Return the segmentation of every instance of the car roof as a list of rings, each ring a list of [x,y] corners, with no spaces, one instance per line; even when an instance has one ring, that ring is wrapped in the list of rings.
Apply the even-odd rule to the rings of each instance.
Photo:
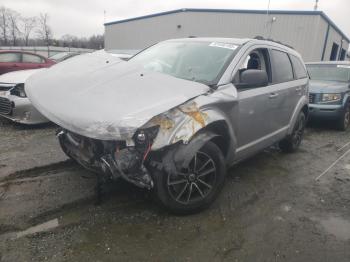
[[[305,64],[307,65],[350,65],[350,61],[321,61],[317,62],[309,62]]]
[[[0,53],[17,53],[28,54],[40,56],[42,58],[46,59],[45,57],[39,54],[38,54],[31,52],[19,50],[0,50]]]

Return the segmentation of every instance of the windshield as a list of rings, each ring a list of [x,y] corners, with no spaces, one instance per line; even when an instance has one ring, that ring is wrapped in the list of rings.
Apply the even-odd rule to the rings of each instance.
[[[58,53],[49,57],[52,61],[53,60],[58,61],[63,59],[70,54],[67,52],[60,52],[62,53]]]
[[[307,68],[311,79],[314,80],[337,81],[346,82],[350,81],[350,65],[307,65]]]
[[[62,53],[58,53],[50,57],[48,57],[52,60],[57,61],[55,62],[60,62],[73,57],[79,55],[79,53],[67,52],[60,52]]]
[[[179,78],[203,83],[209,85],[216,84],[221,73],[232,59],[236,52],[238,46],[230,43],[206,42],[173,41],[169,42],[163,42],[149,48],[130,59],[129,62],[141,65],[146,70],[167,74]]]

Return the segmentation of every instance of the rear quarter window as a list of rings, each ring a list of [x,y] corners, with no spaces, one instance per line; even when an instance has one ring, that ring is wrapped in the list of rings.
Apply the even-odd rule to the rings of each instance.
[[[292,65],[288,55],[284,52],[276,50],[271,50],[271,55],[272,75],[272,80],[273,84],[281,83],[290,81],[294,80],[293,71]]]
[[[307,72],[303,64],[300,59],[292,55],[290,57],[292,62],[295,74],[295,78],[298,79],[307,78]]]
[[[42,58],[36,55],[27,54],[23,54],[22,62],[23,61],[25,63],[42,63],[44,62]]]
[[[7,63],[12,63],[21,62],[21,54],[19,53],[14,53],[10,52],[12,53],[0,53],[0,62]]]

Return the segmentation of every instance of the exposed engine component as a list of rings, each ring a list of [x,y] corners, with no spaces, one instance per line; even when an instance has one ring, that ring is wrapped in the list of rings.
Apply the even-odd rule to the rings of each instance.
[[[132,168],[136,170],[135,171],[129,173],[129,169],[124,171],[120,166],[125,164],[126,163],[115,160],[111,155],[107,155],[100,158],[103,163],[103,168],[106,172],[108,170],[112,175],[113,178],[118,178],[120,177],[129,182],[139,187],[144,188],[150,189],[153,188],[153,181],[145,166],[144,165],[140,165],[136,166],[135,164]],[[128,171],[128,173],[125,173],[125,171]]]
[[[144,164],[149,153],[153,140],[157,133],[158,128],[152,128],[145,130],[141,130],[136,133],[134,137],[135,146],[126,146],[126,141],[100,141],[74,134],[63,129],[58,131],[57,134],[62,147],[67,155],[75,159],[84,166],[94,167],[97,171],[99,170],[108,175],[113,179],[121,178],[139,187],[150,189],[153,187],[153,182],[152,178]]]

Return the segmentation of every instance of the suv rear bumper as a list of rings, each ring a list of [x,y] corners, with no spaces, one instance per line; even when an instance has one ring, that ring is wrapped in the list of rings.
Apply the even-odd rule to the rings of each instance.
[[[344,111],[344,109],[342,105],[327,105],[313,104],[309,104],[309,118],[311,119],[315,118],[332,119],[337,119],[341,116]]]

